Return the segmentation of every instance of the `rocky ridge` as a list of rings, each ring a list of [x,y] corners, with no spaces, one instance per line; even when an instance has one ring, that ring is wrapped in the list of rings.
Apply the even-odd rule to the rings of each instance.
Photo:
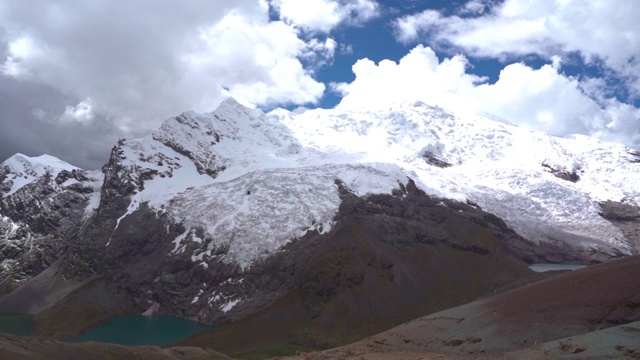
[[[0,255],[3,259],[0,265],[0,295],[9,292],[27,280],[44,270],[65,252],[69,245],[68,240],[80,231],[81,226],[97,205],[97,196],[102,181],[99,173],[94,171],[86,171],[71,166],[53,157],[45,156],[31,158],[18,154],[3,163],[0,167],[0,184],[2,188],[0,192]]]

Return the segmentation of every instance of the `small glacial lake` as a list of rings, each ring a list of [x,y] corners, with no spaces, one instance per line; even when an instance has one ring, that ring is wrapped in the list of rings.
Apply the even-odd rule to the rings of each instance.
[[[143,316],[121,316],[113,319],[97,327],[91,329],[79,336],[68,341],[71,342],[77,342],[94,341],[112,343],[123,345],[166,345],[199,332],[213,328],[214,326],[191,321],[176,317],[164,316],[155,316],[151,317]]]
[[[19,314],[0,314],[0,333],[6,333],[14,335],[22,335],[20,336],[30,335],[33,333],[35,326],[33,318],[31,315]]]
[[[562,264],[542,263],[538,263],[536,264],[532,264],[528,267],[533,270],[537,272],[541,272],[561,270],[575,270],[580,269],[586,267],[585,265],[567,264]]]

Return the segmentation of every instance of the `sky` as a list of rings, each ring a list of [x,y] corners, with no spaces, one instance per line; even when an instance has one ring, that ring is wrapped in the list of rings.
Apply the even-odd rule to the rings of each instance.
[[[479,114],[559,136],[582,133],[640,149],[640,21],[640,8],[635,0],[303,0],[156,0],[26,1],[0,0],[0,162],[18,152],[31,156],[50,154],[82,168],[99,168],[107,161],[110,149],[119,138],[133,138],[148,135],[166,119],[188,110],[210,112],[229,95],[242,103],[268,111],[277,107],[296,108],[386,109],[393,102],[418,101],[456,111]]]

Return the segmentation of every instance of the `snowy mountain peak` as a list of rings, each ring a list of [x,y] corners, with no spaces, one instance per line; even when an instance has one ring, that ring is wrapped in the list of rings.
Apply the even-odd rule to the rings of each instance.
[[[612,201],[635,206],[640,205],[640,193],[636,186],[640,172],[640,155],[619,144],[607,143],[583,136],[560,138],[479,116],[453,113],[420,102],[396,104],[385,110],[314,109],[299,113],[278,109],[268,113],[246,107],[231,98],[224,101],[215,111],[205,114],[189,112],[165,120],[159,129],[146,137],[119,142],[104,168],[106,189],[121,189],[113,196],[126,198],[119,212],[114,234],[122,220],[145,204],[186,227],[175,241],[175,251],[188,248],[196,230],[208,239],[209,245],[199,250],[197,261],[205,261],[219,246],[228,249],[228,260],[247,266],[263,254],[275,252],[289,241],[310,230],[330,229],[340,204],[337,182],[358,196],[393,192],[411,179],[427,194],[462,201],[470,201],[501,218],[519,234],[536,243],[558,244],[569,241],[572,245],[588,251],[633,253],[634,246],[621,230],[600,215],[602,201]],[[5,162],[4,192],[11,193],[48,169],[52,174],[72,166],[51,157],[30,158],[17,155]],[[92,205],[101,198],[95,196]]]
[[[7,196],[11,195],[21,188],[48,173],[53,178],[57,177],[60,172],[65,170],[69,172],[80,169],[50,155],[43,155],[36,157],[31,157],[18,153],[3,162],[0,166],[0,189]]]
[[[304,148],[311,148],[324,153],[342,154],[342,159],[358,162],[380,162],[397,164],[429,194],[460,200],[470,200],[502,218],[520,234],[535,242],[558,243],[564,238],[596,251],[612,245],[629,253],[631,246],[619,229],[599,215],[601,202],[608,200],[627,203],[633,206],[640,206],[640,193],[635,185],[639,181],[640,171],[638,162],[640,155],[620,144],[603,142],[586,136],[560,138],[479,116],[451,113],[439,108],[417,103],[396,104],[385,110],[358,110],[352,111],[315,109],[299,114],[278,110],[268,114],[286,125]]]
[[[163,208],[187,225],[204,227],[216,246],[228,246],[235,260],[247,266],[261,252],[271,252],[288,241],[292,235],[321,223],[328,228],[338,207],[337,188],[331,179],[338,179],[359,196],[377,193],[389,193],[410,178],[427,194],[463,201],[469,200],[502,218],[520,234],[535,242],[557,243],[561,239],[570,239],[580,246],[594,250],[616,248],[629,253],[632,247],[620,230],[599,215],[601,202],[609,200],[640,205],[640,192],[632,185],[640,172],[633,154],[623,145],[603,142],[587,137],[558,138],[479,116],[454,113],[419,102],[395,104],[386,110],[366,110],[318,109],[297,113],[277,109],[267,114],[241,105],[233,99],[227,99],[213,112],[206,114],[187,112],[168,120],[150,137],[128,141],[124,144],[125,164],[135,171],[140,186],[127,213],[134,211],[145,201],[155,208]],[[260,232],[268,235],[263,242],[250,235],[252,228],[276,229],[274,222],[288,225],[287,231]],[[196,209],[208,202],[218,215]],[[299,206],[306,210],[297,212],[300,216],[286,215]],[[303,196],[304,191],[321,195],[321,199]],[[229,235],[245,233],[244,239]],[[285,218],[270,216],[275,211]]]
[[[253,108],[248,107],[241,104],[235,99],[233,97],[229,97],[222,102],[216,109],[213,113],[215,113],[222,116],[226,116],[237,120],[241,120],[241,118],[252,118],[259,117],[264,114],[261,110]]]
[[[20,153],[16,153],[16,154],[4,161],[1,165],[4,166],[9,166],[12,170],[17,171],[32,169],[67,170],[72,170],[77,168],[56,157],[46,154],[36,157],[30,157]]]

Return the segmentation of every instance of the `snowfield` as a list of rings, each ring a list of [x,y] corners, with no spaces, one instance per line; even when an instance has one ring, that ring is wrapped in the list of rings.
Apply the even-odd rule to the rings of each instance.
[[[266,113],[244,107],[229,98],[213,112],[206,114],[188,112],[165,121],[159,130],[146,137],[122,142],[120,163],[125,175],[144,185],[132,195],[129,208],[120,220],[145,203],[156,210],[169,213],[176,222],[182,222],[187,230],[174,240],[175,252],[187,251],[187,242],[207,243],[191,256],[198,264],[214,255],[221,246],[229,248],[223,260],[236,262],[244,267],[265,255],[277,251],[289,241],[311,230],[330,231],[340,203],[336,179],[360,196],[378,193],[390,193],[410,178],[428,194],[474,203],[504,219],[518,233],[535,242],[572,242],[574,246],[601,251],[613,248],[629,254],[633,249],[620,230],[599,215],[599,201],[611,200],[640,206],[640,156],[624,146],[578,135],[560,138],[482,117],[454,113],[420,103],[401,103],[383,111],[348,111],[337,109],[319,109],[296,113],[281,109]],[[53,173],[74,167],[51,157],[29,158],[18,156],[4,162],[16,173],[8,196],[47,170]],[[98,186],[88,211],[95,208],[100,199]],[[196,228],[205,229],[204,239],[196,235]]]

